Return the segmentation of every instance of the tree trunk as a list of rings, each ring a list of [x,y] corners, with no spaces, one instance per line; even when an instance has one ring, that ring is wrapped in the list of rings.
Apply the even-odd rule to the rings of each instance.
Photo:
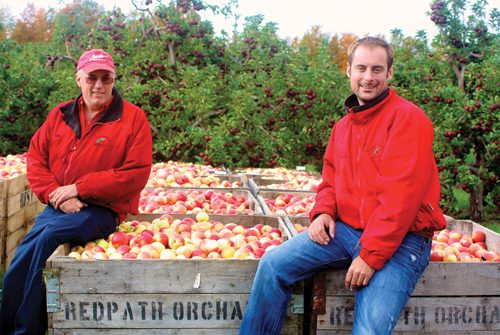
[[[482,181],[477,187],[476,189],[471,192],[469,204],[470,204],[470,213],[469,215],[471,220],[475,222],[479,223],[483,222],[483,214],[484,208],[483,204],[484,190],[484,185]]]
[[[476,161],[480,168],[476,172],[472,172],[477,175],[480,179],[480,183],[474,188],[472,190],[469,201],[469,208],[470,212],[469,215],[471,220],[475,222],[479,223],[483,222],[484,204],[483,206],[484,196],[484,181],[480,177],[481,167],[484,167],[485,163],[485,159],[483,149],[476,145]]]

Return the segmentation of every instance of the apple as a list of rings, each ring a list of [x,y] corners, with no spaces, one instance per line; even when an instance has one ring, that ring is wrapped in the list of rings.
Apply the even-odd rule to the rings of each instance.
[[[200,249],[201,249],[207,253],[207,255],[211,253],[211,252],[215,252],[219,253],[220,251],[220,247],[216,240],[206,239],[200,243]]]
[[[96,252],[93,257],[96,260],[107,260],[109,258],[108,255],[107,256],[105,252]]]
[[[191,258],[197,257],[201,258],[205,258],[207,257],[207,253],[204,251],[200,249],[196,249],[192,251]]]
[[[81,253],[80,253],[76,251],[73,251],[69,253],[68,256],[76,259],[82,259]]]
[[[132,252],[128,252],[130,253],[127,253],[123,255],[123,259],[137,259],[137,254]]]
[[[209,220],[209,217],[207,213],[205,212],[201,212],[197,214],[196,215],[196,221],[199,222],[204,222]]]
[[[119,232],[114,233],[111,240],[111,244],[116,247],[120,246],[121,245],[127,245],[129,241],[127,234],[121,231],[117,231]]]
[[[471,236],[472,240],[474,243],[481,242],[485,242],[486,236],[484,232],[482,231],[476,230],[475,232],[474,230]]]
[[[175,249],[176,256],[181,254],[185,256],[185,258],[190,258],[193,252],[193,250],[187,246],[186,245],[182,245]]]
[[[153,239],[154,241],[162,243],[164,246],[168,246],[168,235],[164,232],[157,232],[159,233],[155,233],[155,236],[154,234]]]
[[[132,248],[128,245],[121,245],[116,248],[118,254],[119,253],[123,255],[127,254],[130,250]]]
[[[224,246],[221,251],[220,253],[223,259],[224,258],[232,258],[234,256],[235,250],[232,246],[228,245],[230,246]]]
[[[124,256],[122,254],[118,253],[114,253],[114,254],[109,255],[109,259],[112,260],[119,260],[124,259]]]
[[[207,258],[214,259],[216,259],[221,258],[221,257],[220,253],[219,253],[215,251],[211,252],[207,255]]]
[[[175,233],[169,239],[169,247],[174,250],[178,248],[180,246],[184,245],[185,240],[183,236],[179,234]]]
[[[162,251],[160,255],[160,259],[175,259],[177,255],[175,251],[171,249],[166,249]]]
[[[147,233],[141,233],[141,234],[137,239],[137,245],[141,247],[145,245],[152,244],[150,243],[154,242],[153,236],[146,232]]]

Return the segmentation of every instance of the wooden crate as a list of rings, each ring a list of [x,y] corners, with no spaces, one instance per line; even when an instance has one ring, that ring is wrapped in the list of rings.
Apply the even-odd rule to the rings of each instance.
[[[237,334],[247,303],[258,264],[258,260],[247,259],[161,260],[124,260],[84,261],[65,256],[69,251],[69,245],[59,247],[49,259],[44,273],[47,285],[47,298],[49,317],[49,334],[217,334]],[[248,216],[210,215],[211,219],[226,223],[232,222],[250,227],[258,223],[269,224],[282,230],[283,236],[288,238],[289,234],[279,218],[264,216]],[[302,334],[303,306],[302,291],[298,291],[291,303],[286,318],[283,334]],[[128,218],[150,221],[160,215],[143,214]],[[187,215],[171,215],[181,217]]]
[[[463,263],[457,262],[431,262],[422,276],[411,297],[401,314],[393,334],[500,334],[500,262]],[[310,334],[350,334],[353,320],[354,302],[353,292],[344,288],[345,270],[330,270],[321,272],[314,277],[306,299],[306,316]],[[447,218],[448,228],[470,234],[474,230],[483,230],[486,234],[486,242],[489,249],[499,251],[500,235],[471,221]]]
[[[28,224],[33,221],[38,212],[39,204],[38,200],[30,188],[25,174],[14,178],[5,180],[0,185],[1,190],[0,192],[3,196],[2,204],[2,216],[0,219],[1,228],[0,245],[0,261],[2,269],[6,270],[15,253],[15,250],[27,231]]]

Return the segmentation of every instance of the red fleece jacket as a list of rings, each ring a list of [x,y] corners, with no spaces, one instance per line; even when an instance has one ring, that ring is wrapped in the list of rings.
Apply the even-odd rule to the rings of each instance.
[[[380,269],[392,256],[408,232],[414,232],[431,238],[434,230],[443,229],[446,224],[443,214],[439,208],[440,190],[439,177],[433,151],[433,128],[431,122],[422,110],[410,102],[397,95],[392,88],[387,93],[369,105],[356,106],[355,96],[351,96],[345,103],[349,113],[333,127],[325,155],[322,175],[323,181],[318,188],[315,205],[310,214],[311,219],[322,213],[327,213],[336,220],[340,220],[356,229],[362,229],[360,257],[373,268]]]
[[[122,220],[127,213],[137,214],[140,191],[144,188],[150,173],[152,162],[152,142],[150,126],[144,113],[140,108],[121,98],[115,89],[113,98],[108,107],[85,134],[81,135],[78,99],[63,103],[51,110],[47,119],[31,139],[27,160],[27,177],[33,191],[43,203],[48,203],[48,195],[58,187],[75,183],[80,197],[83,201],[108,207],[117,213]]]

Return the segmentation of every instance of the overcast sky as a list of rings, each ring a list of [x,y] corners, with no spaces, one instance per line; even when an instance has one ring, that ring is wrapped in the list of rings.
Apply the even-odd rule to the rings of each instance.
[[[313,25],[321,25],[321,31],[330,35],[346,33],[352,33],[358,36],[381,34],[389,38],[391,29],[397,28],[401,30],[405,36],[415,36],[417,31],[424,30],[430,39],[437,33],[437,29],[426,13],[430,10],[431,0],[273,0],[239,0],[239,7],[235,11],[240,14],[242,18],[238,21],[241,27],[244,17],[263,13],[266,22],[271,21],[277,23],[279,28],[278,34],[284,38],[302,37]],[[71,3],[71,0],[0,0],[0,8],[4,6],[10,8],[11,13],[15,15],[19,14],[29,2],[33,2],[37,8],[62,8],[61,3]],[[215,18],[208,13],[204,13],[204,18],[212,21],[217,31],[221,29],[231,32],[233,22],[223,19],[221,15]],[[110,10],[115,5],[127,12],[134,8],[131,0],[120,0],[106,1],[96,1]],[[500,0],[489,0],[489,8],[500,8]],[[229,0],[204,0],[211,4],[218,4],[227,3]],[[144,0],[136,0],[135,3],[140,3]],[[163,1],[168,4],[168,0]]]

